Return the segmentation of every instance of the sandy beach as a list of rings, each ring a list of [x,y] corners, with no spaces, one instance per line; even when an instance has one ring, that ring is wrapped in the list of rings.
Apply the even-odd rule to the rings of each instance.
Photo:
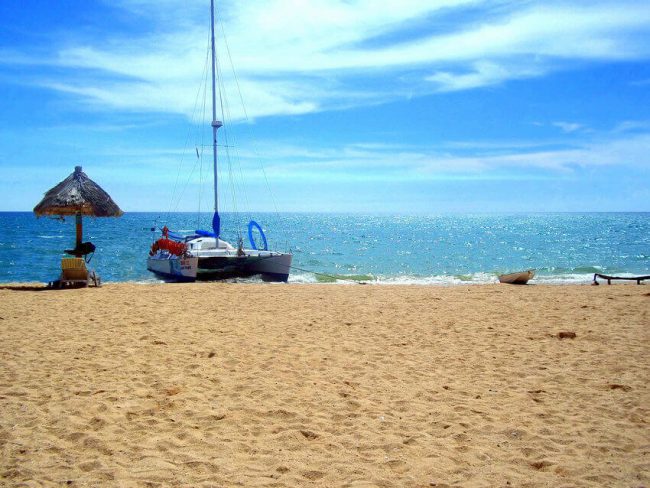
[[[47,291],[18,286],[0,286],[0,486],[259,486],[440,487],[459,486],[638,487],[650,485],[650,315],[650,287],[633,285],[591,286],[472,286],[280,285],[203,283],[183,285],[108,284],[98,289]]]

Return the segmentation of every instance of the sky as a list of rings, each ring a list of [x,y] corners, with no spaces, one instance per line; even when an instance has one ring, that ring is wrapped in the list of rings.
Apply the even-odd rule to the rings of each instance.
[[[217,54],[220,76],[219,118],[227,124],[219,132],[220,176],[219,205],[222,210],[261,211],[404,213],[592,211],[650,211],[650,3],[646,0],[517,0],[217,0]],[[210,102],[206,87],[209,17],[209,0],[5,0],[0,3],[0,125],[0,211],[30,211],[48,190],[80,165],[126,211],[209,211],[212,206]]]

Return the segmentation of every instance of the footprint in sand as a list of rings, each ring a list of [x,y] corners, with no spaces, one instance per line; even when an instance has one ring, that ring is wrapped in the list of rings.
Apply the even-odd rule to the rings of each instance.
[[[549,467],[553,465],[553,463],[543,460],[539,461],[538,461],[530,463],[531,467],[537,470],[544,470]]]
[[[319,435],[311,431],[305,430],[301,430],[300,433],[306,438],[310,440],[313,440],[319,437]]]
[[[325,473],[318,471],[306,471],[300,474],[304,477],[312,481],[315,481],[325,476]]]

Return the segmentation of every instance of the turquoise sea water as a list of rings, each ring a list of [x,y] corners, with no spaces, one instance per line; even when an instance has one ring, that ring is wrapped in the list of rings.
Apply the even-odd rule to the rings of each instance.
[[[332,281],[331,275],[343,279],[360,277],[383,283],[462,284],[496,282],[496,275],[506,272],[535,268],[538,274],[533,283],[588,283],[596,272],[611,274],[650,274],[650,213],[480,214],[470,215],[406,216],[316,214],[257,214],[253,216],[264,228],[272,249],[294,251],[294,264],[289,282],[313,282]],[[121,218],[84,218],[84,240],[91,240],[97,248],[90,264],[102,277],[103,281],[157,281],[146,269],[146,257],[154,235],[149,229],[165,224],[172,230],[189,232],[198,228],[207,228],[211,218],[209,214],[177,213],[163,216],[153,213],[127,213]],[[29,212],[14,213],[0,213],[0,282],[47,282],[57,277],[63,249],[74,247],[75,226],[73,217],[62,221],[45,218],[37,219]],[[236,223],[240,225],[246,241],[246,218],[227,213],[222,219],[223,237],[237,243]]]

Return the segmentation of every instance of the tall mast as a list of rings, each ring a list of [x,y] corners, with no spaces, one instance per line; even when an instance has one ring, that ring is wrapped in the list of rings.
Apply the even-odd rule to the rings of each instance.
[[[217,130],[223,125],[221,121],[217,120],[216,113],[216,53],[215,46],[214,23],[215,14],[214,13],[214,0],[211,0],[211,42],[212,88],[212,121],[211,123],[213,135],[213,166],[214,188],[214,214],[212,223],[213,231],[218,239],[220,232],[220,217],[218,211],[218,184],[217,161]]]

